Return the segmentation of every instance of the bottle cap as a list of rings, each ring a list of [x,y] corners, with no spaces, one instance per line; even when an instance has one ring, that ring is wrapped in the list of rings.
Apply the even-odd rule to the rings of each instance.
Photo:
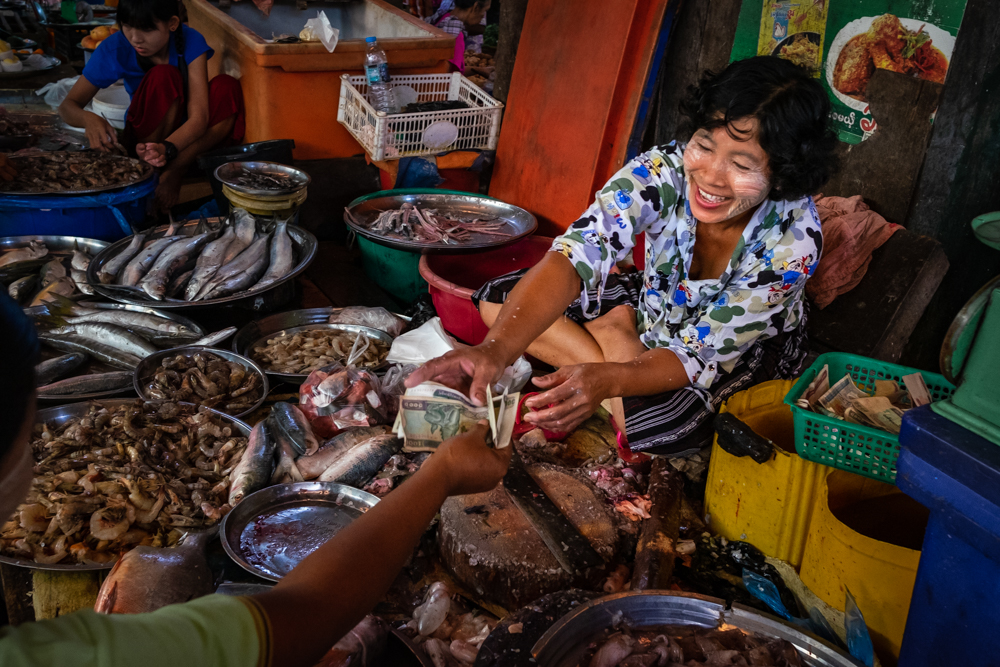
[[[366,42],[369,43],[376,42],[377,40],[378,39],[374,36],[371,36],[366,38]]]

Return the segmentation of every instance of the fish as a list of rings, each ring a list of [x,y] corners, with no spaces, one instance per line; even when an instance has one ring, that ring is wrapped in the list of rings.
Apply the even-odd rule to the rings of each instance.
[[[8,284],[16,279],[30,275],[37,275],[42,266],[46,264],[48,260],[44,258],[39,259],[30,260],[9,264],[0,268],[0,283]]]
[[[77,352],[86,354],[102,362],[114,367],[126,370],[133,370],[141,360],[138,356],[124,352],[108,344],[75,334],[68,334],[58,335],[42,331],[37,336],[48,345],[58,350],[72,353]]]
[[[348,450],[373,437],[388,434],[392,430],[387,426],[375,426],[373,427],[359,427],[350,429],[334,437],[321,447],[312,455],[300,457],[296,460],[296,464],[305,480],[311,480],[318,477]]]
[[[119,284],[129,287],[136,287],[162,252],[181,237],[175,236],[170,236],[154,240],[139,252],[122,270],[119,280]]]
[[[176,299],[181,296],[186,286],[189,282],[194,272],[194,269],[190,269],[178,275],[172,279],[167,289],[165,296],[170,299]]]
[[[67,277],[67,271],[60,258],[55,258],[43,265],[39,273],[41,284],[43,288],[60,279]]]
[[[94,610],[100,613],[141,613],[150,612],[171,604],[186,602],[213,593],[213,577],[205,556],[205,547],[217,532],[218,528],[214,527],[208,531],[187,533],[178,546],[167,548],[139,546],[124,554],[113,567],[100,588]]]
[[[74,249],[71,261],[71,268],[80,271],[87,271],[91,260],[90,256],[83,252],[77,249]]]
[[[44,243],[37,241],[30,241],[28,246],[14,249],[0,255],[0,267],[20,262],[40,259],[48,255],[48,250]]]
[[[294,266],[294,258],[291,238],[287,232],[287,221],[282,221],[278,223],[271,242],[269,264],[264,276],[250,289],[259,289],[265,287],[286,276]]]
[[[130,261],[142,250],[144,241],[146,236],[144,233],[134,234],[131,241],[127,247],[104,264],[98,272],[98,278],[102,284],[108,284],[112,283],[126,264]]]
[[[359,488],[376,474],[389,459],[393,455],[400,451],[403,441],[392,434],[387,434],[373,437],[346,451],[338,458],[319,476],[318,480],[322,482],[335,482]]]
[[[224,254],[220,266],[224,266],[234,259],[253,243],[256,226],[256,222],[252,215],[242,209],[236,209],[234,212],[235,221],[233,225],[235,229],[235,238],[227,248]]]
[[[157,348],[151,344],[145,339],[119,326],[100,322],[96,323],[88,322],[89,323],[71,324],[49,330],[47,333],[56,336],[75,335],[90,339],[115,348],[139,358],[143,358],[157,352]]]
[[[36,386],[46,385],[66,376],[89,359],[86,354],[78,352],[74,352],[41,362],[35,366],[35,370]]]
[[[215,274],[222,265],[226,251],[236,238],[234,227],[228,227],[222,236],[208,244],[199,256],[193,273],[184,292],[184,299],[188,301],[194,300],[200,290]]]
[[[8,285],[8,294],[14,301],[20,304],[26,300],[37,290],[39,283],[39,278],[35,273],[18,279]]]
[[[237,327],[232,326],[209,334],[200,339],[197,340],[189,344],[192,346],[197,346],[210,347],[219,343],[220,343],[231,336],[237,331]]]
[[[378,664],[388,645],[390,629],[389,625],[379,617],[369,614],[362,619],[359,623],[336,643],[314,667],[364,667]]]
[[[148,335],[171,336],[179,338],[189,338],[197,336],[197,333],[181,323],[149,313],[116,309],[90,309],[79,306],[70,300],[63,297],[59,297],[48,304],[47,308],[50,313],[70,325],[89,323],[106,323],[122,327],[145,337]],[[59,324],[59,319],[36,318],[39,320]]]
[[[276,402],[272,408],[271,416],[273,423],[290,441],[295,451],[298,456],[308,456],[314,454],[319,448],[318,442],[307,419],[298,407],[285,402]]]
[[[274,470],[274,459],[276,440],[271,436],[266,419],[255,425],[250,434],[248,444],[240,461],[230,474],[231,483],[228,499],[230,506],[234,507],[245,497],[262,488],[268,484]]]
[[[113,372],[76,376],[38,387],[37,392],[41,397],[81,394],[124,389],[132,386],[133,371],[119,371]]]
[[[75,285],[70,278],[65,277],[59,279],[45,287],[36,295],[30,303],[31,307],[39,306],[51,300],[58,295],[69,297],[76,291]]]
[[[147,273],[138,285],[153,299],[162,300],[168,286],[171,275],[191,257],[199,251],[203,245],[211,240],[213,233],[208,232],[192,237],[183,237],[172,243],[162,251]]]
[[[257,240],[234,260],[220,269],[214,280],[208,284],[212,288],[206,292],[203,299],[217,298],[243,290],[247,289],[255,283],[266,269],[268,261],[267,247],[271,234],[266,234]],[[220,277],[225,272],[228,267],[228,272]]]
[[[269,423],[269,429],[275,436],[278,460],[270,480],[270,484],[278,484],[304,481],[295,463],[295,452],[289,440],[285,437],[278,434],[276,430]]]

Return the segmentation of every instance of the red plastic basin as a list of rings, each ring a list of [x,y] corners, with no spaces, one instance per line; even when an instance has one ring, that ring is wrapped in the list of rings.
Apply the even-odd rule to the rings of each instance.
[[[509,272],[533,266],[538,263],[551,246],[552,238],[537,236],[530,236],[508,246],[479,253],[459,255],[423,255],[419,263],[419,274],[426,280],[436,309],[446,330],[460,340],[473,345],[482,342],[488,331],[471,299],[472,294],[489,280]]]

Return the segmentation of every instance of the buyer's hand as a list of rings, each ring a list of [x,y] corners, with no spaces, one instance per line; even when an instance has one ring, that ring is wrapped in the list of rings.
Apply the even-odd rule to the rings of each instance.
[[[535,411],[525,414],[523,420],[549,431],[569,433],[596,412],[602,401],[611,396],[607,375],[607,364],[592,363],[566,366],[546,376],[534,378],[533,382],[537,387],[548,390],[526,399],[525,405]]]
[[[86,118],[84,129],[90,148],[102,151],[108,151],[118,143],[116,130],[111,125],[106,118],[90,113]]]
[[[434,471],[442,475],[449,496],[486,492],[496,487],[506,473],[512,454],[512,446],[496,449],[488,447],[484,439],[489,429],[487,422],[481,421],[474,429],[444,441],[423,466],[431,466]]]
[[[165,167],[167,163],[166,152],[166,146],[161,143],[151,143],[140,143],[136,145],[136,152],[138,157],[151,165],[155,167]]]
[[[413,387],[425,381],[434,381],[461,391],[467,395],[478,405],[484,405],[486,398],[486,388],[499,380],[506,366],[505,357],[491,348],[488,343],[473,347],[454,350],[428,362],[410,375],[405,383],[407,387]]]
[[[0,179],[7,181],[12,181],[17,176],[17,172],[10,161],[8,159],[6,154],[0,153]]]

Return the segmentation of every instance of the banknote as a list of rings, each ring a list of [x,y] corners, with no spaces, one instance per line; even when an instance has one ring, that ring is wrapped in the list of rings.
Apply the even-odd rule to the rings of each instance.
[[[903,411],[892,405],[887,397],[872,397],[858,398],[852,402],[849,409],[853,411],[858,410],[876,427],[891,433],[898,434],[900,430]]]
[[[820,398],[830,389],[829,380],[829,369],[828,365],[824,365],[810,384],[806,389],[801,396],[801,400],[805,400],[806,406],[811,409],[818,405]]]
[[[824,408],[831,411],[842,418],[845,414],[847,409],[854,400],[869,396],[856,386],[849,375],[846,375],[837,382],[825,393],[819,399],[819,404]]]
[[[515,413],[520,394],[505,394],[487,401],[487,405],[477,406],[466,396],[458,391],[437,383],[427,382],[407,390],[401,398],[395,431],[402,433],[406,451],[433,451],[442,441],[470,430],[481,420],[487,420],[491,425],[489,439],[497,448],[509,445],[512,436]]]
[[[915,373],[901,377],[910,396],[911,402],[914,407],[930,404],[932,400],[930,393],[922,376],[920,373]]]

